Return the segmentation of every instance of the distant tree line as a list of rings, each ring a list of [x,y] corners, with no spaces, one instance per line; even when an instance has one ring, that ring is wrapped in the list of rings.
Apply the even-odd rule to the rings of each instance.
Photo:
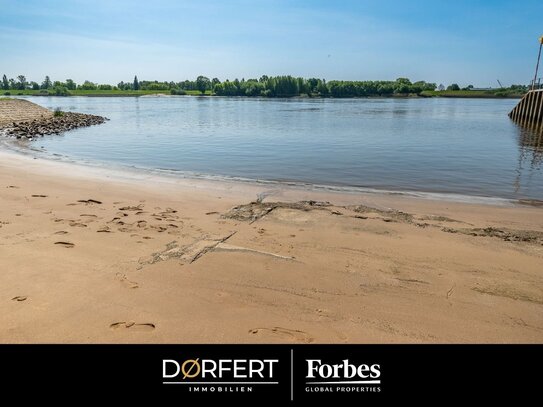
[[[399,78],[395,81],[328,81],[317,78],[306,78],[287,76],[279,76],[273,77],[263,76],[259,79],[237,80],[212,83],[213,94],[225,96],[253,96],[276,97],[309,96],[342,98],[347,97],[382,96],[418,94],[425,90],[435,90],[436,84],[422,81],[412,83],[408,78]]]
[[[5,73],[2,78],[1,86],[4,91],[15,90],[31,90],[40,91],[40,93],[48,94],[53,93],[57,95],[65,95],[69,94],[69,90],[74,90],[78,88],[76,84],[72,79],[68,79],[64,82],[56,81],[51,81],[50,77],[46,76],[44,80],[41,84],[34,81],[28,81],[24,75],[18,75],[16,80],[12,78],[8,79]]]
[[[198,91],[203,94],[209,91],[213,94],[220,96],[236,96],[289,97],[298,96],[343,98],[352,97],[406,95],[412,94],[417,95],[424,91],[445,90],[444,86],[422,81],[412,82],[407,78],[399,78],[394,81],[341,81],[335,80],[327,81],[323,79],[286,76],[269,77],[264,75],[257,79],[238,79],[221,81],[217,78],[210,79],[204,76],[199,76],[194,80],[188,80],[176,82],[138,80],[136,75],[132,81],[122,81],[115,85],[95,83],[87,80],[80,84],[75,83],[72,79],[67,79],[63,82],[59,81],[53,81],[47,75],[41,83],[28,81],[24,75],[20,75],[15,79],[9,79],[3,74],[1,87],[5,91],[16,90],[35,90],[44,94],[67,95],[73,90],[118,91],[167,91],[173,94],[184,94],[188,91]],[[449,90],[460,90],[460,85],[453,83],[445,89]],[[527,88],[522,85],[513,85],[510,89],[521,91]],[[470,85],[462,90],[472,90],[474,86]]]

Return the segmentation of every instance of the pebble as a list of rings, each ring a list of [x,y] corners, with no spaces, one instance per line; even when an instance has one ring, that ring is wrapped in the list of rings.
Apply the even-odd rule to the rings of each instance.
[[[25,140],[51,134],[55,134],[81,127],[86,127],[103,123],[110,119],[100,116],[69,112],[64,112],[62,116],[57,116],[46,118],[42,118],[29,121],[14,123],[3,126],[3,134],[9,137],[14,137]]]

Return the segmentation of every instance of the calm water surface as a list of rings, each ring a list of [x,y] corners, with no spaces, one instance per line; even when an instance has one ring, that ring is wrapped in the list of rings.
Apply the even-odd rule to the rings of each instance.
[[[351,99],[333,100],[216,98],[202,97],[95,98],[87,97],[58,98],[54,97],[35,97],[27,99],[46,107],[108,116],[111,120],[103,125],[80,129],[58,136],[49,136],[32,143],[35,148],[44,148],[47,153],[64,155],[74,159],[155,169],[166,169],[185,173],[277,181],[291,181],[340,186],[351,186],[400,191],[422,191],[498,197],[543,199],[543,176],[542,172],[543,138],[523,130],[506,116],[518,100],[436,99]]]

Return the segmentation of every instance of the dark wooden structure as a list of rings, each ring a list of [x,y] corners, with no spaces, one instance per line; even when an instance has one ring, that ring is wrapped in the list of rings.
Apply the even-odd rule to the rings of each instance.
[[[533,124],[540,124],[543,120],[543,89],[537,89],[528,91],[511,112],[509,113],[509,117],[515,121]]]

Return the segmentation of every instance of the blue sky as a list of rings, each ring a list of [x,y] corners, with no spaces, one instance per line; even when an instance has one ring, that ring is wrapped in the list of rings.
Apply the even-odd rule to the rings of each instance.
[[[543,35],[543,1],[476,0],[434,1],[277,0],[187,1],[159,0],[136,1],[114,0],[27,0],[0,0],[0,73],[13,77],[22,73],[30,80],[42,81],[46,74],[54,80],[73,79],[79,83],[87,79],[102,84],[131,80],[136,73],[140,79],[177,81],[195,77],[200,74],[221,79],[246,78],[283,74],[331,79],[362,80],[394,79],[400,76],[446,84],[456,82],[462,85],[497,86],[496,78],[505,84],[529,82],[533,76],[539,36]]]

